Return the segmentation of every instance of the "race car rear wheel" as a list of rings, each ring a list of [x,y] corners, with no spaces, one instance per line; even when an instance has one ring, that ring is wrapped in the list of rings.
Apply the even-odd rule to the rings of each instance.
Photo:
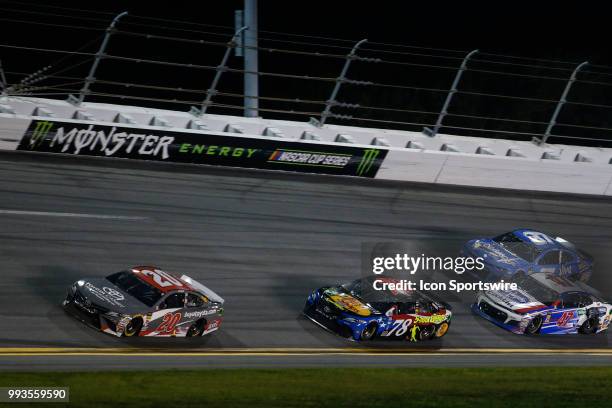
[[[186,336],[189,337],[197,337],[202,335],[204,331],[204,329],[206,325],[206,321],[202,319],[196,322],[190,326],[187,332]]]
[[[593,317],[592,317],[588,319],[580,326],[580,327],[578,331],[583,334],[594,334],[597,330],[598,324],[599,322],[597,318]]]
[[[142,318],[138,317],[133,319],[125,326],[124,332],[124,336],[129,337],[137,336],[139,333],[142,327],[143,323]]]
[[[443,322],[435,327],[435,330],[434,335],[436,338],[440,338],[444,336],[447,332],[449,328],[450,324],[449,322]]]
[[[375,335],[378,327],[376,323],[372,322],[367,325],[362,331],[360,337],[361,340],[371,340]]]
[[[543,321],[542,316],[535,316],[529,323],[525,329],[525,334],[528,335],[533,335],[537,334],[540,330],[543,323]]]

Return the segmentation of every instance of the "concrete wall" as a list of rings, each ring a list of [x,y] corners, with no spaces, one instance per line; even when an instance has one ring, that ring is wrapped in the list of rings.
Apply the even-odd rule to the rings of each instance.
[[[458,153],[432,152],[409,149],[391,149],[376,178],[380,179],[412,181],[445,184],[541,191],[561,192],[600,195],[612,195],[612,169],[610,165],[579,162],[563,162],[554,160],[468,154]]]
[[[228,136],[237,131],[234,136],[292,140],[310,145],[323,143],[334,144],[338,134],[348,135],[352,146],[369,147],[377,139],[386,143],[375,143],[380,148],[388,148],[389,152],[376,178],[380,179],[445,184],[602,195],[612,195],[612,149],[556,145],[539,146],[528,142],[446,135],[431,138],[417,132],[412,132],[344,127],[335,125],[318,128],[305,123],[214,115],[205,115],[198,119],[187,113],[135,107],[88,103],[78,109],[63,101],[20,98],[15,100],[2,101],[2,106],[11,108],[12,112],[0,113],[0,150],[15,150],[31,119],[74,120],[76,110],[91,115],[92,120],[84,123],[102,123],[108,125],[116,121],[119,113],[133,123],[121,125],[149,128],[152,118],[159,118],[167,123],[162,129],[193,132],[200,131],[186,128],[194,118],[203,124],[208,131],[221,132]],[[320,141],[301,140],[304,131],[316,134]]]

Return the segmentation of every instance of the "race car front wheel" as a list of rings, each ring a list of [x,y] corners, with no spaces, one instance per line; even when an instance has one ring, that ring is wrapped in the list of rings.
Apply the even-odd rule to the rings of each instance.
[[[436,338],[440,338],[444,336],[447,332],[449,328],[450,324],[449,322],[444,322],[436,326],[435,330],[434,335]]]
[[[362,340],[371,340],[374,336],[376,334],[377,328],[377,324],[375,323],[370,323],[362,330],[360,338]]]
[[[126,326],[124,330],[124,336],[128,337],[137,336],[141,329],[143,324],[143,322],[141,318],[137,317],[137,318],[132,319]]]
[[[535,316],[529,323],[525,329],[525,334],[528,335],[534,335],[538,333],[543,323],[543,320],[541,316]]]
[[[598,319],[594,317],[592,317],[588,319],[579,327],[579,332],[583,334],[593,334],[597,331]]]
[[[205,327],[206,323],[204,320],[200,320],[190,326],[187,332],[186,336],[189,337],[197,337],[202,335]]]

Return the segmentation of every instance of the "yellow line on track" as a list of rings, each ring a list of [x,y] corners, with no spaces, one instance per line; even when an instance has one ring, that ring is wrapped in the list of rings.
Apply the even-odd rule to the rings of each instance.
[[[47,347],[33,348],[13,347],[15,348],[0,348],[0,356],[131,356],[185,356],[194,357],[217,356],[319,356],[330,355],[353,355],[376,356],[385,355],[394,356],[457,355],[465,354],[476,355],[515,354],[546,355],[562,354],[612,356],[612,348],[547,349],[543,348],[526,349],[510,348],[460,348],[438,349],[416,348],[382,348],[378,349],[366,348],[238,348],[216,349],[207,348],[197,349],[179,349],[173,350],[149,348],[69,348]]]

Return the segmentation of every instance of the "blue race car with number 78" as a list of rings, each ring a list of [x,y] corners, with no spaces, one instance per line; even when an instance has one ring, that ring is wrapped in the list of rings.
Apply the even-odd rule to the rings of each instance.
[[[479,238],[468,241],[462,249],[462,256],[481,257],[485,265],[488,280],[509,279],[515,275],[524,276],[539,272],[567,277],[572,280],[588,281],[592,272],[593,260],[591,256],[578,249],[568,241],[559,237],[554,238],[541,232],[528,229],[518,229],[492,238]]]
[[[419,291],[393,287],[400,282],[396,279],[379,275],[356,280],[348,284],[320,288],[311,293],[306,302],[303,313],[308,318],[320,326],[353,341],[365,341],[377,338],[419,341],[443,337],[448,331],[452,314],[449,305]],[[375,290],[375,282],[377,286],[387,285],[385,290]]]

